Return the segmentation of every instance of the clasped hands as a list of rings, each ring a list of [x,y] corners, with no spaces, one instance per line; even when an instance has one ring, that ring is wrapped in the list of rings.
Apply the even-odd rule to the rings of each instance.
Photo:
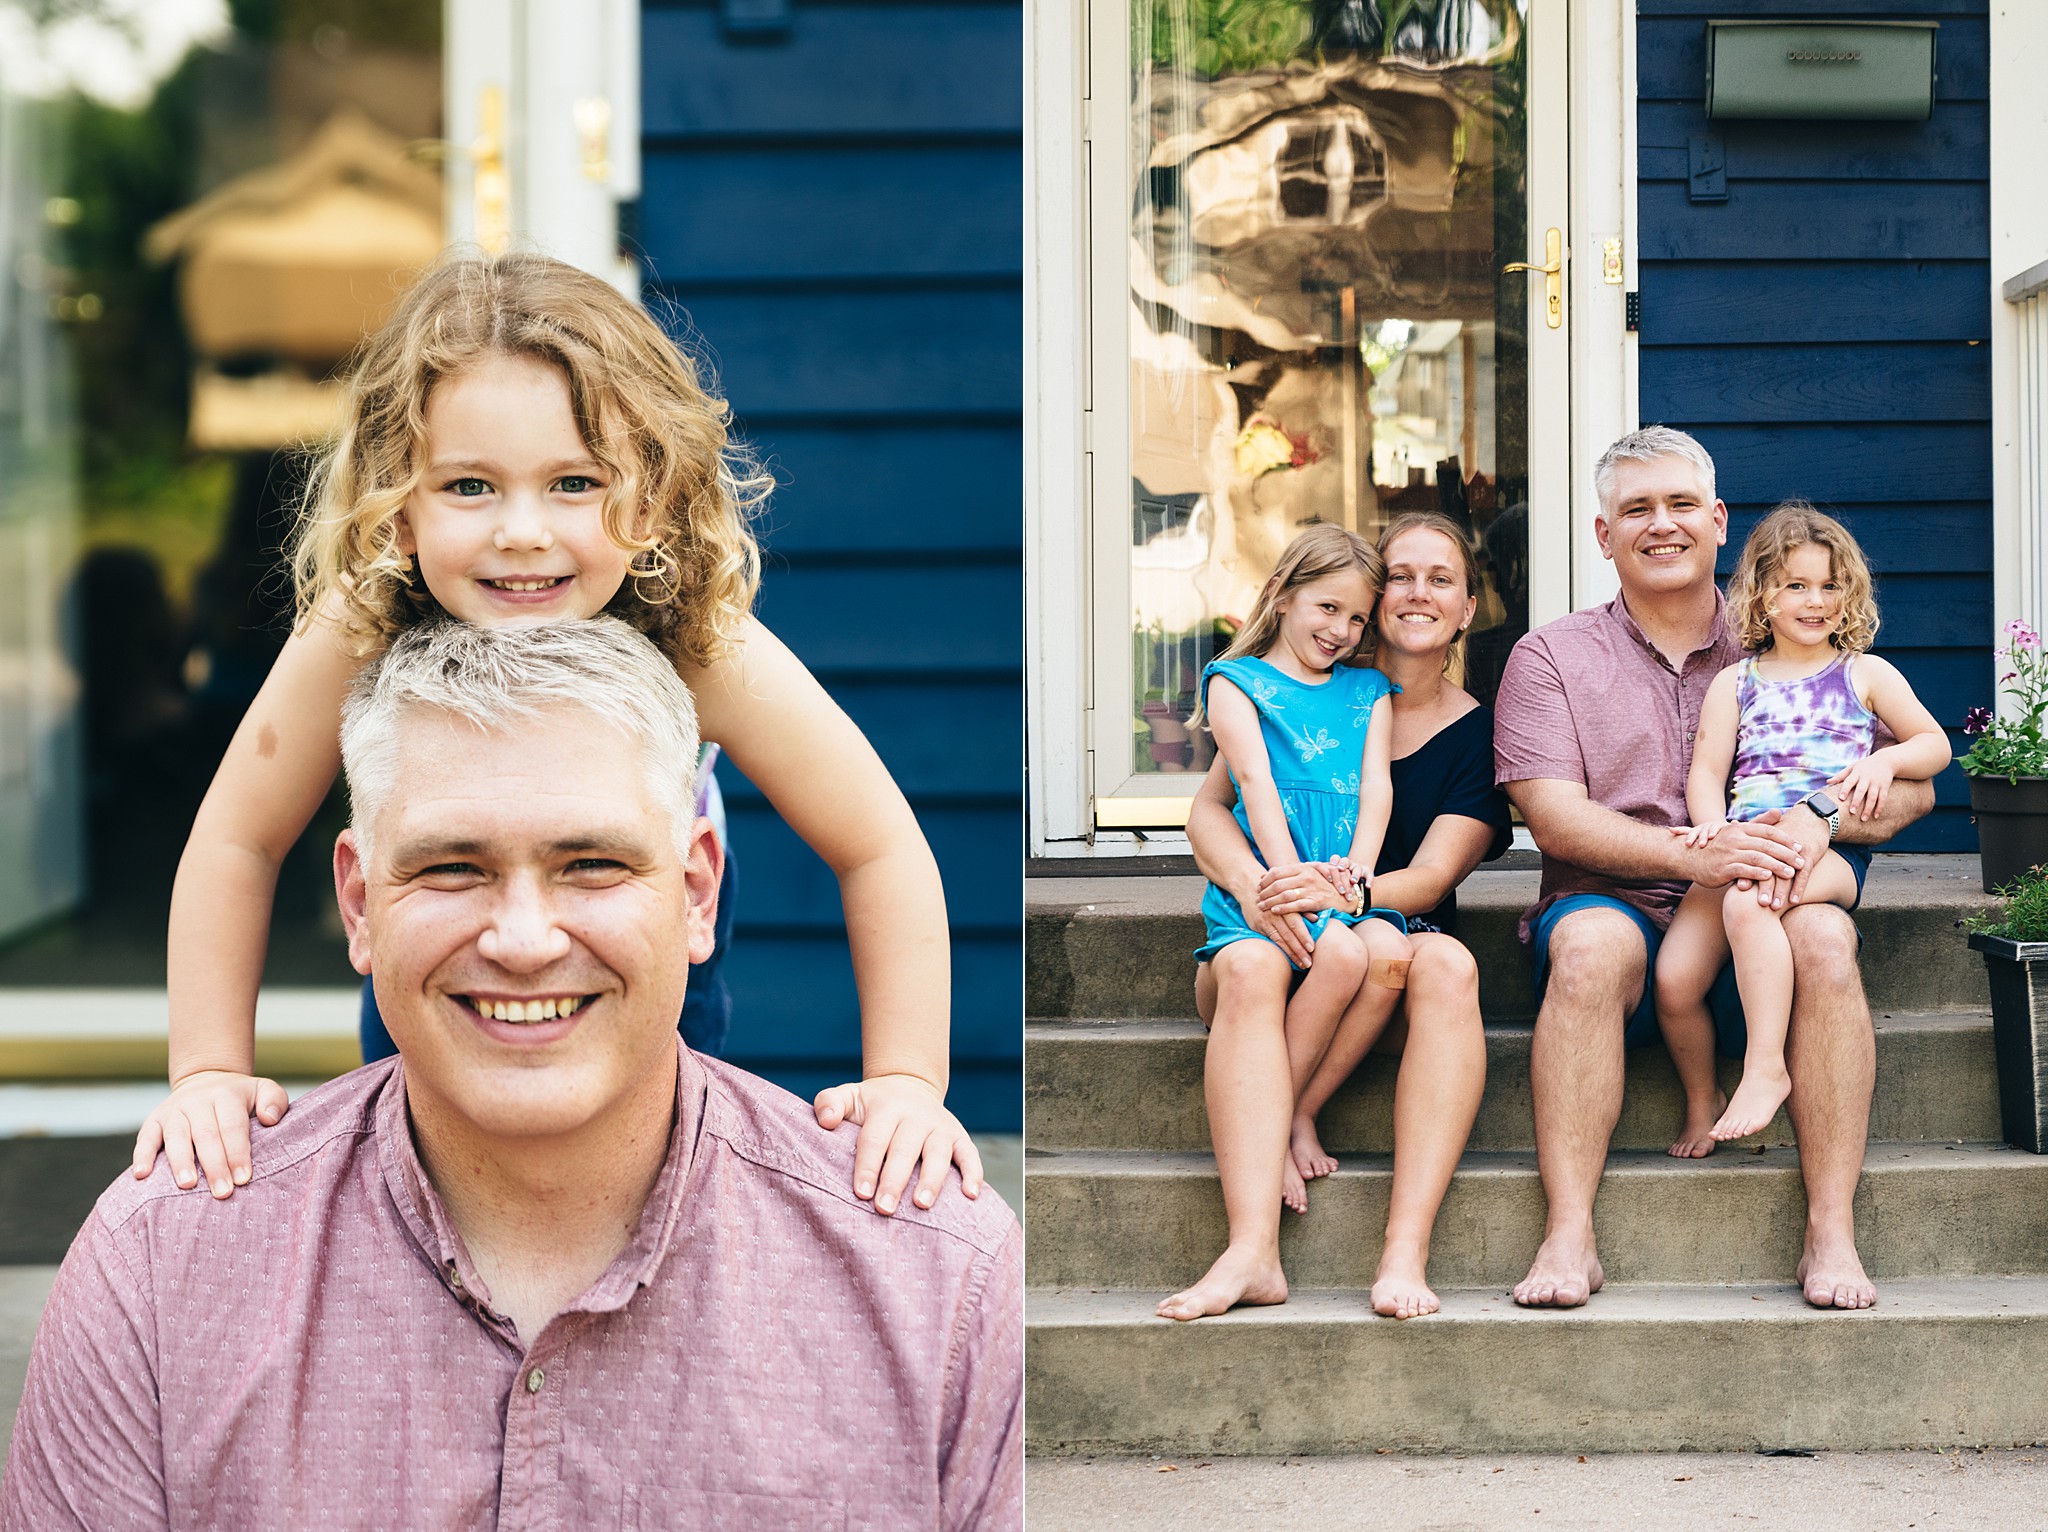
[[[1250,925],[1276,943],[1299,968],[1311,966],[1313,947],[1304,918],[1324,909],[1349,909],[1359,887],[1371,888],[1371,874],[1355,867],[1347,857],[1339,856],[1324,862],[1293,862],[1262,870],[1255,883],[1232,889]]]

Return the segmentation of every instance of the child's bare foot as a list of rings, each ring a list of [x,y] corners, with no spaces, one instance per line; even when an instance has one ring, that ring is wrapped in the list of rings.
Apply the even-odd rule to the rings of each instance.
[[[1727,1097],[1716,1088],[1710,1098],[1701,1100],[1688,1097],[1684,1122],[1680,1134],[1666,1152],[1672,1157],[1698,1158],[1710,1155],[1718,1145],[1712,1129],[1727,1106]]]
[[[1284,1303],[1288,1295],[1286,1279],[1275,1254],[1264,1252],[1241,1252],[1235,1247],[1228,1247],[1200,1280],[1190,1288],[1161,1301],[1156,1308],[1159,1316],[1182,1321],[1223,1313],[1237,1304],[1268,1305]]]
[[[1425,1281],[1426,1253],[1390,1246],[1384,1252],[1370,1292],[1372,1309],[1381,1316],[1407,1319],[1437,1312],[1441,1303]]]
[[[1282,1172],[1282,1200],[1284,1205],[1298,1214],[1304,1214],[1307,1209],[1306,1185],[1291,1156],[1283,1159]]]
[[[1726,1110],[1712,1128],[1711,1135],[1715,1140],[1724,1141],[1741,1138],[1760,1131],[1770,1122],[1789,1095],[1790,1079],[1781,1062],[1774,1070],[1745,1067],[1744,1075]]]
[[[1329,1175],[1338,1167],[1338,1162],[1326,1152],[1320,1142],[1313,1117],[1297,1116],[1293,1120],[1290,1137],[1290,1153],[1294,1166],[1304,1180],[1311,1180]]]

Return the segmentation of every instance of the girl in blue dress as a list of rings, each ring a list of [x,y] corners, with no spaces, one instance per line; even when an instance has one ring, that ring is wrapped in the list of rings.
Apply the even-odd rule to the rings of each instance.
[[[1202,709],[1237,790],[1236,819],[1267,868],[1327,863],[1352,887],[1352,909],[1317,912],[1309,922],[1313,955],[1288,1004],[1284,1029],[1297,1092],[1322,1057],[1348,1008],[1353,1004],[1391,1007],[1403,985],[1411,950],[1400,913],[1371,906],[1370,889],[1392,808],[1390,682],[1378,670],[1345,664],[1366,634],[1382,582],[1383,564],[1369,541],[1340,527],[1319,524],[1288,544],[1237,639],[1204,671]],[[1195,957],[1204,963],[1235,942],[1270,939],[1252,926],[1231,894],[1211,883],[1202,899],[1207,938]],[[1297,1167],[1289,1158],[1282,1171],[1286,1200],[1299,1209],[1306,1198]]]

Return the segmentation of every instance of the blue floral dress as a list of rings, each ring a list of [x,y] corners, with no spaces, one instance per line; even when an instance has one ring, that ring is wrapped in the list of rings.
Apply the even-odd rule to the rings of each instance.
[[[1202,674],[1205,708],[1209,679],[1220,675],[1239,688],[1257,709],[1270,767],[1297,854],[1302,861],[1324,861],[1350,851],[1357,824],[1360,777],[1368,726],[1377,703],[1397,689],[1377,669],[1337,666],[1326,682],[1311,685],[1293,678],[1260,658],[1240,657],[1211,663]],[[1233,941],[1267,938],[1248,924],[1235,898],[1211,883],[1202,902],[1207,937],[1195,956],[1204,962]],[[1321,911],[1306,918],[1312,940],[1334,919],[1349,925],[1376,916],[1406,927],[1396,911],[1376,909],[1354,917],[1347,912]],[[1258,851],[1240,792],[1234,815],[1256,855]]]

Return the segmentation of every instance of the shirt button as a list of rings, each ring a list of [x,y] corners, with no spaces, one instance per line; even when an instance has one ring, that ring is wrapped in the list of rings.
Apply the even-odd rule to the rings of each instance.
[[[534,1367],[527,1376],[526,1383],[529,1394],[536,1394],[542,1389],[545,1379],[544,1370],[539,1367]]]

